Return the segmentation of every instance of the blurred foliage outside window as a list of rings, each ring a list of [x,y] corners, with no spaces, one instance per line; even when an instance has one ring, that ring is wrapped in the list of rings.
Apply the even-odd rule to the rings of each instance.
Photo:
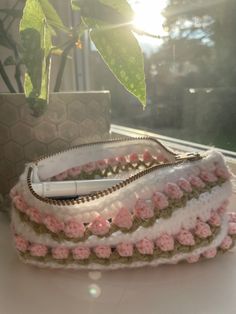
[[[144,48],[145,66],[147,89],[147,107],[144,111],[136,99],[127,93],[112,76],[110,72],[104,66],[97,52],[92,50],[90,54],[93,89],[110,89],[112,96],[112,115],[114,123],[141,129],[151,130],[159,134],[208,145],[212,145],[229,150],[236,151],[236,42],[235,34],[236,26],[236,0],[231,0],[157,0],[164,3],[162,14],[164,22],[163,28],[166,35],[160,35],[160,39],[152,39],[153,49],[149,50]],[[130,0],[132,6],[144,0]],[[144,36],[138,37],[142,45]]]

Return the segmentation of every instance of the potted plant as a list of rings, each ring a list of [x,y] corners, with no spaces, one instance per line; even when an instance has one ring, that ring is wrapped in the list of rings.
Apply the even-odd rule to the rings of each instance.
[[[48,0],[26,0],[23,4],[20,0],[10,9],[1,10],[0,13],[6,15],[0,20],[1,34],[5,35],[3,44],[14,53],[5,60],[0,62],[0,74],[11,93],[16,91],[7,75],[6,66],[15,65],[15,78],[19,92],[24,94],[0,94],[0,138],[3,149],[0,158],[0,194],[6,194],[24,167],[25,162],[38,156],[62,149],[86,141],[98,140],[109,135],[109,93],[105,92],[77,93],[58,93],[67,57],[73,47],[83,47],[84,34],[88,33],[101,56],[114,75],[127,90],[139,99],[141,103],[145,106],[146,94],[142,52],[133,33],[134,31],[132,24],[133,12],[126,0],[71,0],[71,7],[80,17],[78,24],[65,26],[56,10]],[[8,30],[4,24],[7,15],[10,19],[21,18],[19,29],[20,39],[19,44],[9,35]],[[51,59],[54,54],[59,54],[60,62],[54,87],[55,93],[49,93],[49,86],[51,71]],[[56,42],[59,33],[63,33],[64,42]],[[18,3],[24,6],[23,11],[17,8]],[[21,72],[23,68],[24,74],[24,85],[22,81]]]

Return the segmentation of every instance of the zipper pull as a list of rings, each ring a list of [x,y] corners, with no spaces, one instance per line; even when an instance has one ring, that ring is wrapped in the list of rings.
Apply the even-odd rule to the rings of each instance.
[[[195,161],[199,160],[203,158],[199,153],[186,153],[184,154],[176,155],[175,159],[177,162],[180,161]]]

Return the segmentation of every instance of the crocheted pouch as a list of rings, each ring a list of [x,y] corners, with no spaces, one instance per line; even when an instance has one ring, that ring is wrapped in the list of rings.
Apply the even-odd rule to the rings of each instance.
[[[126,267],[135,267],[147,265],[172,264],[184,260],[195,262],[202,258],[212,258],[219,252],[224,252],[232,247],[236,233],[236,216],[226,212],[228,200],[232,192],[229,170],[226,166],[222,154],[214,150],[199,154],[190,154],[180,155],[163,146],[160,142],[151,138],[117,140],[83,145],[49,156],[28,164],[15,187],[11,190],[12,204],[12,227],[16,249],[22,261],[39,266],[59,267],[79,269],[112,269]],[[59,198],[42,196],[43,192],[36,192],[35,187],[43,182],[48,184],[77,182],[85,184],[87,179],[92,184],[95,178],[103,182],[118,182],[103,189],[85,194],[78,192],[79,196]]]

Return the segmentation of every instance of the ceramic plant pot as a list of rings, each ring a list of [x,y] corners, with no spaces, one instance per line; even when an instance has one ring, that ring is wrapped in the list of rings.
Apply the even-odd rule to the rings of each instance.
[[[50,102],[46,111],[41,117],[37,118],[32,116],[23,94],[0,94],[0,143],[1,147],[0,152],[0,194],[2,197],[7,195],[10,189],[16,181],[18,177],[22,172],[27,161],[34,160],[40,156],[62,150],[75,145],[104,139],[109,137],[110,123],[110,93],[107,91],[99,92],[83,92],[61,93],[52,93],[50,96]]]

